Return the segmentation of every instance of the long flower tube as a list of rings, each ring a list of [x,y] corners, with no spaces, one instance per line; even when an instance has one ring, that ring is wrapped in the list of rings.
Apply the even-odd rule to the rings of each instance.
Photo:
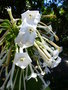
[[[13,63],[12,67],[11,74],[10,78],[7,84],[7,88],[10,87],[11,87],[12,90],[13,86],[13,77],[15,68],[15,64]]]
[[[39,47],[36,42],[35,44],[34,42],[35,47],[38,49],[39,53],[40,54],[42,58],[45,62],[49,68],[50,67],[53,68],[57,66],[61,61],[58,57],[59,56],[55,57],[58,59],[56,61],[55,58],[51,57],[50,60],[46,55]]]
[[[26,90],[26,85],[25,81],[24,70],[22,71],[23,73],[23,78],[24,90]]]
[[[52,57],[57,57],[59,55],[59,51],[56,49],[57,50],[53,50],[45,44],[44,47],[54,56]]]
[[[48,39],[44,37],[42,38],[49,43],[57,49],[59,50],[60,53],[62,51],[62,47],[60,47],[53,42]]]
[[[26,73],[25,78],[27,81],[28,73],[28,65],[26,68]]]
[[[48,58],[51,58],[51,56],[43,45],[43,44],[40,43],[42,42],[37,41],[36,42],[41,50],[46,54]]]
[[[59,53],[58,49],[54,50],[52,50],[45,42],[44,44],[39,41],[37,41],[39,45],[40,45],[42,50],[46,53],[49,58],[51,58],[51,56],[54,56],[52,57],[57,58],[59,54]],[[47,51],[47,50],[50,52],[49,54]],[[51,53],[52,55],[50,55]]]
[[[49,59],[39,47],[36,42],[34,42],[34,46],[38,49],[39,53],[43,55],[45,58],[46,59],[49,61]]]
[[[7,78],[8,72],[8,66],[10,61],[12,48],[12,44],[10,48],[9,47],[7,58],[5,64],[6,68],[5,69],[6,73],[5,74]]]
[[[44,76],[46,72],[43,71],[40,65],[38,60],[37,59],[37,63],[39,70],[40,68],[41,74],[42,75]]]
[[[36,31],[37,35],[40,39],[43,44],[44,42],[44,40],[41,36],[41,35],[37,29]]]
[[[21,70],[19,82],[19,90],[21,90],[21,85],[22,73],[23,73],[22,70]]]
[[[50,82],[48,80],[48,83],[45,82],[43,78],[43,76],[41,76],[37,69],[35,69],[33,65],[32,66],[36,72],[37,72],[38,76],[41,80],[44,85],[45,88],[49,86]]]
[[[19,68],[18,67],[16,74],[13,84],[13,86],[12,90],[14,90],[14,88],[17,78],[19,72]]]
[[[52,58],[49,59],[46,55],[39,47],[36,43],[37,42],[34,42],[34,46],[37,48],[39,53],[48,66],[50,67],[52,63],[50,62],[52,62]]]
[[[29,75],[27,79],[28,80],[32,78],[34,78],[37,82],[37,74],[35,73],[34,72],[32,68],[32,65],[30,63],[29,65],[31,73],[30,77]]]
[[[50,31],[49,30],[47,27],[40,25],[38,25],[37,28],[45,30],[47,34],[48,33],[51,34],[53,36],[54,36],[52,32]],[[48,25],[48,27],[49,27],[49,26]]]
[[[42,22],[39,23],[41,24],[48,28],[49,31],[52,32],[52,33],[54,36],[57,42],[59,39],[58,37],[47,25]]]
[[[44,26],[38,25],[37,28],[39,28],[39,30],[41,30],[41,31],[44,30],[46,32],[46,34],[41,34],[49,39],[53,41],[54,40],[54,34],[47,27]],[[50,28],[50,25],[48,26]],[[41,30],[41,29],[43,29]]]

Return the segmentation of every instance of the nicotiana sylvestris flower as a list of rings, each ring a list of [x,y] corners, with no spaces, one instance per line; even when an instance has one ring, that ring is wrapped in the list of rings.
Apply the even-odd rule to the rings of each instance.
[[[17,53],[15,54],[14,63],[16,65],[23,69],[25,69],[32,61],[29,56],[27,52],[23,52],[21,53]]]
[[[57,65],[61,62],[61,58],[59,56],[57,59],[52,61],[51,69],[52,68],[53,68],[57,66],[59,66]]]
[[[54,68],[55,67],[61,62],[61,58],[57,56],[56,58],[53,57],[49,58],[47,57],[47,53],[46,55],[44,51],[43,53],[43,50],[39,48],[39,47],[36,42],[34,42],[34,46],[37,48],[39,53],[44,61],[48,67]]]
[[[58,56],[56,60],[52,57],[50,61],[49,62],[49,63],[44,62],[43,65],[45,67],[47,66],[51,68],[55,68],[57,66],[59,66],[57,65],[61,62],[61,58]],[[47,68],[45,68],[45,69],[46,69]]]
[[[36,74],[32,68],[32,65],[30,63],[29,65],[31,72],[30,76],[28,76],[27,80],[31,80],[29,79],[34,78],[37,82],[37,72]]]
[[[29,24],[33,25],[37,25],[40,20],[40,15],[39,11],[32,11],[28,10],[22,14],[21,13],[23,23],[25,21]]]
[[[33,45],[36,37],[36,27],[32,25],[30,25],[26,23],[23,25],[22,26],[18,35],[15,40],[16,43],[21,47],[25,48],[29,47]]]

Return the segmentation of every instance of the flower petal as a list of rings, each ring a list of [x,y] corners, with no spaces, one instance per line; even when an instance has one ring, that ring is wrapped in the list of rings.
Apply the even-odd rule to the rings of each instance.
[[[26,22],[26,24],[22,26],[18,35],[16,39],[15,40],[16,43],[21,47],[25,48],[29,47],[33,45],[36,37],[36,27],[28,24]]]
[[[16,53],[15,55],[14,64],[18,66],[23,69],[25,69],[31,62],[31,60],[28,54],[29,53],[24,52],[26,53]]]
[[[21,13],[23,23],[25,21],[30,24],[33,25],[37,25],[40,20],[40,16],[39,11],[31,11],[27,10],[27,11],[22,14]]]

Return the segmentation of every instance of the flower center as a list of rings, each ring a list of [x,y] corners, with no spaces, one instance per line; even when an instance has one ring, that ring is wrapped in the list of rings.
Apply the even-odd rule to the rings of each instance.
[[[29,15],[29,19],[32,19],[32,15],[30,13]]]
[[[29,33],[31,34],[34,30],[33,29],[29,29]]]
[[[20,58],[20,61],[24,61],[25,60],[24,56],[23,58]]]

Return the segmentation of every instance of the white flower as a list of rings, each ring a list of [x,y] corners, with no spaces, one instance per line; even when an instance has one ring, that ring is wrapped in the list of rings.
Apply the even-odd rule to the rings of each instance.
[[[32,66],[30,63],[29,65],[31,72],[30,76],[28,76],[27,80],[32,79],[30,78],[34,78],[37,82],[37,74],[33,71]]]
[[[23,23],[25,21],[29,24],[33,25],[37,25],[40,20],[40,16],[39,11],[31,11],[27,10],[27,11],[22,14],[21,13]]]
[[[36,80],[37,74],[33,72],[31,74],[27,79],[28,80],[32,78],[35,78]]]
[[[59,57],[58,56],[57,60],[53,60],[51,67],[52,68],[57,67],[55,66],[59,66],[57,65],[61,62],[61,58]]]
[[[44,76],[45,74],[44,70],[43,72],[42,70],[41,75]]]
[[[58,56],[59,54],[59,51],[58,50],[54,50],[53,52],[53,56],[55,60]]]
[[[34,41],[34,45],[37,49],[40,55],[45,62],[48,67],[52,66],[51,65],[51,63],[53,59],[53,57],[49,58],[47,56],[39,47]]]
[[[44,37],[42,38],[54,47],[54,48],[58,49],[59,53],[62,52],[63,48],[58,46],[59,45],[57,45],[52,41],[51,41],[48,39]]]
[[[21,47],[25,48],[29,47],[33,45],[36,37],[36,27],[28,24],[26,24],[28,23],[24,24],[21,28],[19,33],[15,40],[16,43]]]
[[[23,69],[25,69],[31,62],[31,60],[27,52],[23,53],[16,53],[15,55],[14,64],[18,66]]]

